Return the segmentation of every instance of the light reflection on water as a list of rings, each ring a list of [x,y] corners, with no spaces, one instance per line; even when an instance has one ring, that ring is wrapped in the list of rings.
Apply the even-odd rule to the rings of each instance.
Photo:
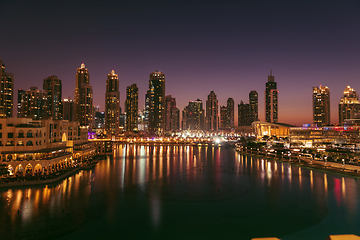
[[[284,239],[305,235],[309,239],[325,239],[329,234],[344,233],[360,234],[357,227],[360,223],[358,192],[360,188],[358,180],[354,178],[322,172],[274,161],[238,154],[232,149],[203,146],[143,146],[122,144],[115,146],[114,155],[99,162],[93,170],[80,172],[57,184],[41,187],[5,189],[0,190],[0,208],[2,213],[0,217],[0,231],[2,235],[23,237],[40,232],[66,231],[72,226],[79,226],[64,236],[76,237],[83,236],[93,238],[100,237],[92,229],[101,228],[114,233],[120,230],[125,237],[144,238],[166,238],[168,232],[174,227],[183,229],[178,238],[188,238],[195,235],[201,238],[221,238],[220,233],[225,234],[229,239],[274,236]],[[267,228],[262,229],[257,226],[266,223]],[[192,228],[194,223],[201,224],[199,228]],[[135,231],[135,226],[141,226],[142,231]]]

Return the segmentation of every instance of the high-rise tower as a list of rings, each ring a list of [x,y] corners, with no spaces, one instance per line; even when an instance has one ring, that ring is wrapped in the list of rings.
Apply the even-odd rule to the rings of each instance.
[[[62,85],[61,80],[59,80],[57,76],[51,75],[49,77],[43,80],[43,90],[46,90],[48,95],[47,97],[48,101],[47,106],[48,106],[47,115],[48,118],[52,118],[54,120],[61,120],[62,118]]]
[[[226,127],[231,128],[235,127],[234,126],[234,99],[232,98],[228,98],[227,101],[227,116],[228,116],[227,120]]]
[[[18,89],[18,94],[17,111],[17,117],[19,118],[24,117],[23,109],[22,108],[24,96],[26,93],[26,91],[21,89]]]
[[[76,78],[75,95],[74,103],[75,113],[75,121],[77,121],[83,126],[87,126],[91,129],[93,122],[93,90],[90,84],[90,78],[89,73],[87,68],[85,68],[85,64],[82,63],[80,68],[77,68]]]
[[[113,69],[110,74],[109,73],[106,82],[105,105],[105,124],[106,134],[109,136],[117,136],[119,133],[119,121],[120,111],[119,113],[120,105],[120,100],[119,83],[118,74],[114,74],[116,73]]]
[[[148,128],[149,132],[160,134],[163,134],[165,126],[165,108],[164,110],[165,104],[165,74],[156,70],[150,74],[149,87],[149,93],[148,91],[149,99],[149,111]]]
[[[272,73],[270,69],[270,74],[268,77],[268,82],[266,83],[265,98],[265,110],[266,122],[273,123],[277,123],[278,121],[278,95],[277,84],[274,80],[274,76],[272,76]]]
[[[48,111],[48,95],[46,90],[42,90],[37,88],[38,87],[30,87],[30,89],[26,91],[25,95],[24,93],[21,109],[21,111],[23,115],[20,117],[25,117],[34,119],[38,120],[41,119],[45,119],[49,116],[47,115]]]
[[[138,88],[136,84],[132,84],[132,85],[127,87],[127,91],[125,107],[126,111],[126,130],[129,131],[138,131]]]
[[[258,93],[255,91],[251,91],[249,94],[249,104],[250,114],[250,118],[252,122],[254,121],[258,121]]]
[[[198,99],[195,101],[190,101],[188,105],[184,109],[182,115],[183,117],[182,122],[182,130],[204,130],[205,128],[204,124],[205,120],[203,105],[202,100]]]
[[[320,87],[313,87],[313,123],[320,127],[330,125],[330,92],[328,87],[326,86],[321,86],[320,84]]]
[[[179,119],[180,115],[179,110],[176,106],[176,99],[171,96],[172,95],[169,95],[165,96],[165,131],[172,131],[179,130]]]
[[[359,97],[355,90],[349,86],[347,86],[344,91],[344,95],[341,99],[339,105],[339,125],[344,125],[344,120],[349,119],[359,118],[360,110],[360,106]]]
[[[0,60],[0,112],[4,113],[7,117],[12,117],[13,115],[13,107],[14,79],[14,75],[11,73],[7,73],[5,70],[5,66],[2,62],[1,57]]]
[[[218,110],[218,102],[216,94],[215,95],[214,91],[211,91],[206,102],[206,130],[209,131],[216,131],[219,129]]]

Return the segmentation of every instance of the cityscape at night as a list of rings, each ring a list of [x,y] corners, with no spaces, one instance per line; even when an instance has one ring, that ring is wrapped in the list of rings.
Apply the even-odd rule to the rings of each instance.
[[[16,1],[0,0],[0,20],[2,28],[0,42],[0,212],[0,239],[113,239],[121,237],[125,239],[293,239],[360,239],[360,182],[360,103],[359,99],[360,83],[360,30],[360,3],[356,1],[249,1],[245,2],[219,1],[77,1]]]

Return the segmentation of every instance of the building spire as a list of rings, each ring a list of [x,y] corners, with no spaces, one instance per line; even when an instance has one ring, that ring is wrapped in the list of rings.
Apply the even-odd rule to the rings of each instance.
[[[83,69],[85,68],[85,64],[83,62],[81,65],[82,70]]]

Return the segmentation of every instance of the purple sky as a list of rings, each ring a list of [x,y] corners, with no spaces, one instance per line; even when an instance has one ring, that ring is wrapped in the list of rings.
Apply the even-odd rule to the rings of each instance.
[[[312,122],[312,87],[320,85],[329,86],[331,95],[331,123],[338,123],[338,103],[347,84],[360,92],[360,3],[356,1],[279,1],[269,3],[265,1],[250,1],[246,4],[234,4],[229,1],[205,1],[201,2],[189,1],[149,1],[123,2],[114,4],[109,1],[14,1],[0,1],[0,20],[1,24],[0,55],[8,71],[15,74],[15,89],[27,89],[31,86],[42,88],[43,79],[50,75],[56,75],[63,81],[63,97],[74,97],[75,79],[76,70],[83,61],[90,72],[90,82],[94,90],[94,103],[104,110],[106,76],[113,69],[119,74],[121,106],[124,106],[126,87],[136,82],[139,88],[139,108],[143,107],[145,94],[148,87],[149,73],[155,70],[165,72],[166,94],[174,96],[181,111],[190,100],[202,99],[204,104],[210,91],[214,90],[218,97],[220,105],[225,105],[227,98],[231,97],[235,99],[237,117],[237,105],[242,100],[248,103],[248,93],[255,89],[259,94],[259,118],[264,121],[264,94],[267,77],[271,69],[278,85],[279,95],[279,121],[298,125]]]

